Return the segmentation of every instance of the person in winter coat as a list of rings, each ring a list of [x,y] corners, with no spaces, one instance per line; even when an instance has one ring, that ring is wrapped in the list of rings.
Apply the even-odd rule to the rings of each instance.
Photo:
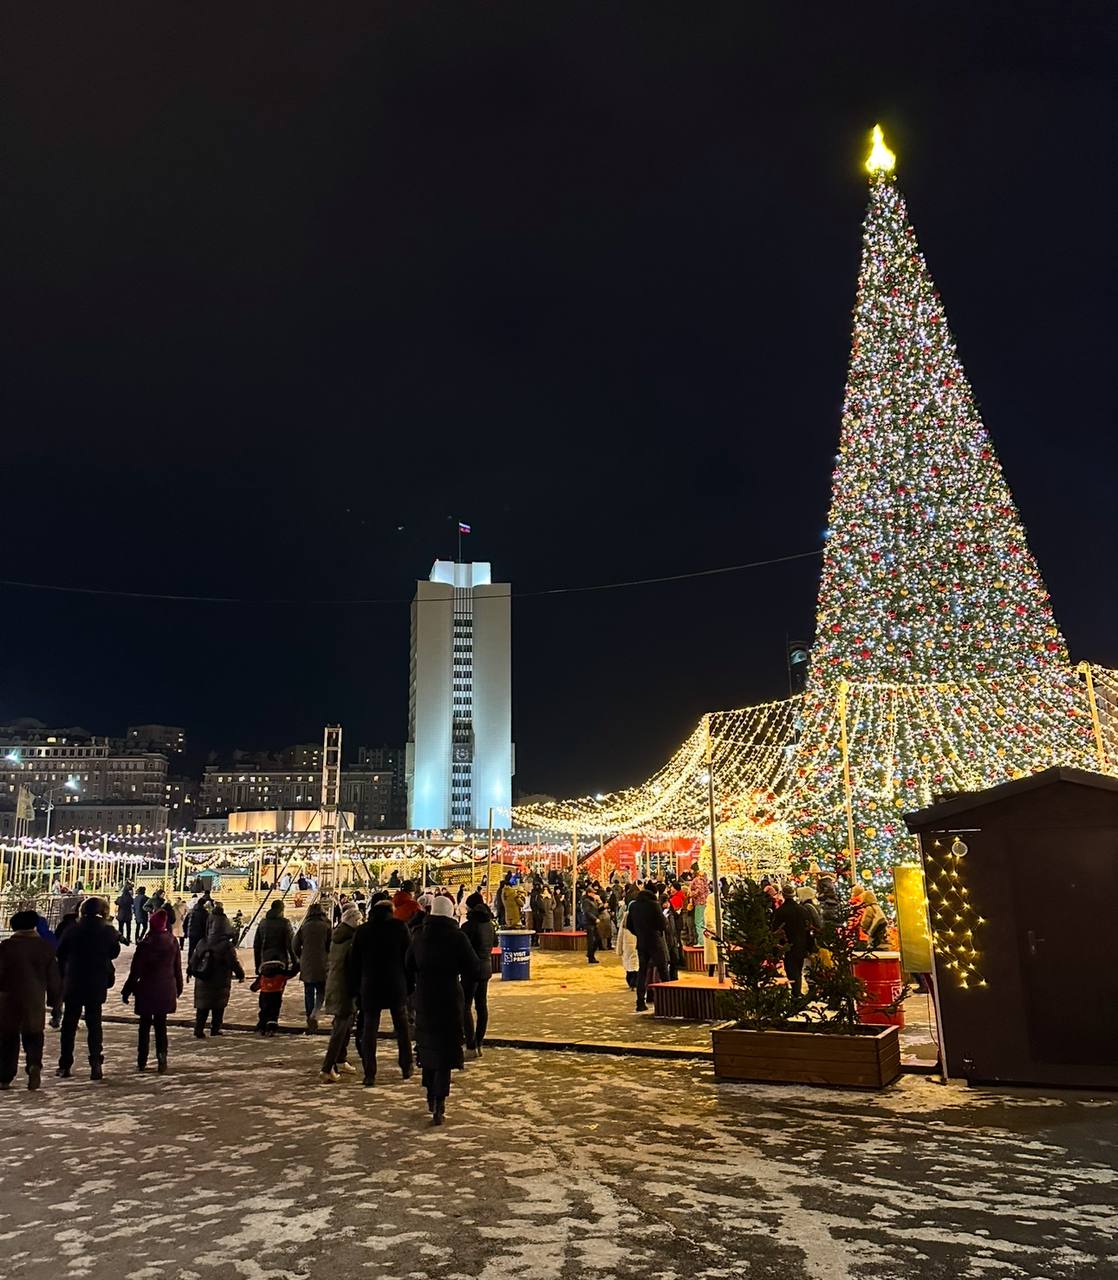
[[[347,1060],[348,1048],[356,1017],[356,1005],[349,988],[347,969],[349,956],[356,933],[363,923],[359,905],[351,901],[344,906],[339,923],[332,930],[323,1007],[333,1018],[330,1038],[321,1068],[320,1077],[324,1083],[337,1082],[340,1072],[352,1073],[354,1069]]]
[[[685,959],[682,940],[682,915],[673,905],[673,900],[670,895],[662,908],[665,918],[665,931],[664,938],[668,961],[668,981],[677,981],[680,970],[685,968]]]
[[[175,926],[169,930],[176,939],[180,952],[184,948],[186,940],[188,924],[188,913],[189,909],[187,901],[180,894],[174,900],[170,908],[170,915],[174,918]]]
[[[626,929],[636,937],[638,956],[638,965],[636,991],[636,1011],[641,1012],[647,1009],[647,990],[651,971],[655,968],[663,979],[667,978],[669,967],[665,940],[666,922],[656,894],[649,886],[639,892],[630,905],[626,917]]]
[[[79,921],[65,933],[58,945],[57,956],[62,979],[62,998],[63,1006],[57,1075],[63,1078],[71,1077],[78,1023],[84,1016],[91,1076],[94,1081],[103,1079],[103,1053],[102,1010],[109,988],[114,985],[116,976],[113,962],[120,953],[120,939],[117,931],[102,917],[104,906],[101,899],[91,898],[83,902]]]
[[[420,908],[414,896],[414,882],[410,880],[405,880],[397,892],[393,895],[392,902],[393,913],[396,919],[408,923]]]
[[[149,920],[150,933],[139,942],[133,955],[129,975],[121,993],[124,1003],[135,993],[139,1025],[137,1070],[146,1070],[150,1047],[151,1033],[154,1026],[158,1072],[165,1073],[168,1065],[167,1015],[174,1013],[183,990],[183,975],[179,949],[168,931],[165,912],[153,912]]]
[[[613,922],[608,909],[604,907],[599,912],[595,925],[598,935],[599,950],[608,950],[612,948],[613,942]]]
[[[132,926],[133,922],[134,896],[130,884],[125,883],[121,893],[115,901],[117,930],[125,945],[131,945]]]
[[[211,891],[208,887],[201,897],[192,906],[186,928],[188,971],[190,967],[190,962],[197,947],[207,934],[209,922],[209,914],[212,909],[212,900]]]
[[[325,998],[325,988],[327,976],[328,956],[332,930],[322,906],[316,902],[310,905],[303,922],[294,940],[294,951],[300,967],[300,977],[303,985],[307,1028],[309,1034],[317,1031],[318,1012]]]
[[[466,1049],[476,1057],[481,1057],[488,1021],[488,987],[492,972],[492,949],[497,946],[497,934],[492,913],[479,892],[466,899],[467,915],[462,931],[478,957],[478,971],[476,975],[464,976],[462,980],[464,1003],[464,1024]]]
[[[842,907],[833,877],[829,875],[821,875],[817,882],[817,892],[818,906],[822,922],[820,936],[824,938],[833,935],[843,916]]]
[[[555,897],[550,886],[545,883],[542,887],[541,892],[542,920],[541,927],[544,932],[552,932],[555,928],[554,920],[555,912]]]
[[[630,903],[623,901],[620,907],[615,942],[615,948],[621,960],[628,987],[635,991],[639,966],[636,937],[625,925]]]
[[[862,898],[863,911],[858,925],[866,940],[866,949],[873,950],[881,948],[887,940],[888,928],[887,918],[879,904],[875,892],[871,889],[867,889]]]
[[[284,902],[278,898],[273,900],[264,918],[257,928],[254,940],[254,960],[257,973],[261,972],[262,965],[268,961],[279,961],[287,974],[294,973],[297,964],[294,949],[294,939],[291,925],[284,915]]]
[[[47,1006],[56,1007],[61,999],[61,979],[54,948],[37,933],[38,914],[33,910],[16,912],[10,919],[11,935],[0,944],[0,1089],[8,1090],[17,1073],[21,1043],[23,1048],[29,1091],[40,1088]]]
[[[187,963],[194,980],[195,1038],[205,1038],[205,1026],[209,1019],[211,1036],[222,1036],[223,1015],[230,999],[232,979],[243,982],[245,974],[238,957],[232,931],[221,927],[213,928],[211,920],[211,929],[208,935],[199,942]],[[228,921],[222,910],[221,919]]]
[[[236,939],[237,932],[232,922],[229,918],[221,902],[214,902],[212,910],[209,914],[207,926],[206,938],[210,940],[224,936]]]
[[[700,864],[696,861],[691,864],[691,878],[688,886],[689,896],[694,912],[694,928],[697,936],[701,936],[706,923],[707,905],[710,897],[711,887],[708,879],[701,871]]]
[[[529,898],[533,933],[532,945],[538,947],[540,934],[543,930],[543,923],[544,911],[542,882],[539,877],[535,877]]]
[[[136,890],[133,899],[133,916],[136,927],[135,939],[137,943],[142,939],[147,931],[149,921],[148,896],[144,887],[140,885]]]
[[[412,985],[405,964],[411,939],[408,925],[395,916],[392,904],[382,901],[371,906],[368,921],[357,930],[352,942],[347,962],[348,989],[361,1008],[362,1031],[359,1049],[364,1069],[363,1085],[371,1087],[375,1082],[377,1068],[376,1053],[381,1012],[387,1009],[390,1013],[397,1041],[399,1066],[404,1080],[411,1077],[414,1065],[407,1008],[408,993]]]
[[[587,887],[583,893],[581,900],[581,912],[584,922],[587,945],[587,961],[591,964],[598,964],[596,953],[601,944],[597,926],[599,916],[604,909],[601,901],[591,888]]]
[[[524,904],[524,896],[519,886],[510,882],[506,883],[502,891],[502,899],[504,911],[505,927],[509,929],[518,929],[522,927],[522,912]]]
[[[772,918],[772,931],[782,936],[786,949],[782,957],[785,973],[790,986],[794,1002],[799,1002],[801,995],[803,968],[811,943],[810,917],[798,901],[795,887],[786,884],[783,894],[783,902],[774,912]]]
[[[417,1029],[417,1046],[422,1066],[422,1077],[433,1124],[442,1125],[453,1070],[463,1069],[464,1003],[461,979],[480,978],[479,958],[475,950],[454,919],[452,905],[440,897],[432,904],[431,915],[407,957],[407,969],[415,978]]]

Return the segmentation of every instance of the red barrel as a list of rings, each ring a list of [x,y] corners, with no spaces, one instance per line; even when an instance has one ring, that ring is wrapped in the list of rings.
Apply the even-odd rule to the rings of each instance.
[[[853,969],[855,976],[863,981],[866,992],[865,999],[857,1003],[858,1012],[862,1023],[873,1025],[893,1025],[903,1028],[905,1024],[903,1006],[899,1007],[895,1013],[884,1011],[899,998],[903,990],[902,975],[899,952],[879,952],[854,962]]]

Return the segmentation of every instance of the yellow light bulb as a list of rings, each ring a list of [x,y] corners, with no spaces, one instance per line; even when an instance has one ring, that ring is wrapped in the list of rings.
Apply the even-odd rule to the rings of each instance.
[[[865,162],[866,171],[872,175],[891,173],[895,169],[896,156],[885,144],[883,133],[880,125],[875,124],[871,133],[872,143],[870,152]]]

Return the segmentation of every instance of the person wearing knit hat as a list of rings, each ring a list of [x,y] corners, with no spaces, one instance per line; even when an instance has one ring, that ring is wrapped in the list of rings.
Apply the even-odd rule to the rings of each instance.
[[[32,909],[15,913],[10,920],[11,936],[0,943],[0,1089],[9,1089],[18,1069],[20,1047],[22,1042],[29,1090],[40,1088],[47,1005],[57,1007],[61,996],[61,981],[54,948],[37,933],[38,914]]]
[[[480,973],[479,958],[454,917],[454,907],[450,899],[435,898],[426,925],[415,935],[407,959],[408,971],[414,975],[418,1050],[422,1065],[423,1081],[433,1125],[442,1125],[453,1071],[464,1068],[463,1046],[464,1036],[463,1000],[460,979],[476,979]]]
[[[151,1035],[154,1028],[158,1072],[164,1073],[168,1066],[167,1016],[176,1011],[177,999],[183,992],[183,977],[180,951],[176,942],[168,930],[167,915],[160,909],[149,916],[149,931],[137,945],[133,955],[128,978],[121,992],[122,1001],[127,1004],[132,994],[136,996],[135,1006],[139,1019],[137,1070],[146,1070],[150,1047]]]

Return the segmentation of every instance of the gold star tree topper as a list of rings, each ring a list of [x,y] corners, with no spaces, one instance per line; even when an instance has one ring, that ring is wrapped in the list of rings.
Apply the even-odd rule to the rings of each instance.
[[[895,153],[889,149],[885,143],[883,132],[879,124],[874,125],[871,136],[872,142],[871,149],[865,163],[865,168],[870,175],[875,177],[888,175],[894,170],[896,161]]]

